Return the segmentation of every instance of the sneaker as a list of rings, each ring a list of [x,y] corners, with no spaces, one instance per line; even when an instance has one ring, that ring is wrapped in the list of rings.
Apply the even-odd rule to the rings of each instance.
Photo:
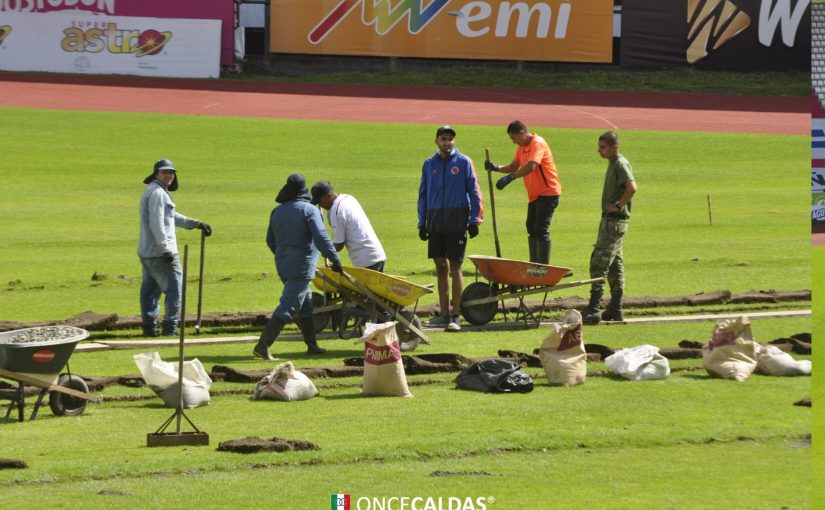
[[[441,328],[446,328],[450,322],[449,318],[440,315],[435,317],[428,322],[428,327]]]
[[[460,321],[459,316],[455,315],[457,316],[452,316],[446,328],[447,331],[460,331],[461,329]]]

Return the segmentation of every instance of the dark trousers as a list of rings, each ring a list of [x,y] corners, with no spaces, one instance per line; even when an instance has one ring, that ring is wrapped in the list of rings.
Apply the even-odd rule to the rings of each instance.
[[[559,203],[559,196],[541,196],[529,203],[527,215],[526,226],[529,237],[545,241],[550,241],[550,225],[555,209]]]

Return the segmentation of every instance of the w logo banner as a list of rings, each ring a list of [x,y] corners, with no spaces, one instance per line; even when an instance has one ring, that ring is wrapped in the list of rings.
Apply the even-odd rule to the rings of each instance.
[[[747,28],[750,24],[750,17],[729,0],[707,0],[703,2],[692,1],[688,3],[688,21],[690,25],[688,36],[687,62],[693,64],[707,56],[709,52],[709,46],[714,51]]]
[[[332,494],[330,504],[330,510],[350,510],[350,494]]]

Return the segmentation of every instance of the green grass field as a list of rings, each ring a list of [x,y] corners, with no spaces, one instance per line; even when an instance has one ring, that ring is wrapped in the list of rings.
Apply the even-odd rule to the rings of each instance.
[[[327,508],[330,493],[347,492],[356,498],[425,497],[494,498],[489,508],[658,508],[741,508],[811,508],[811,451],[804,437],[811,432],[811,409],[791,405],[811,393],[811,378],[753,376],[744,383],[711,379],[701,367],[701,359],[671,361],[672,375],[664,381],[631,382],[596,374],[605,372],[603,362],[588,365],[591,375],[583,385],[567,389],[548,387],[539,368],[526,369],[536,380],[534,392],[523,395],[495,395],[455,390],[451,374],[409,376],[414,399],[359,397],[361,377],[315,380],[322,395],[306,402],[282,403],[249,400],[253,384],[214,383],[212,404],[186,414],[211,437],[209,447],[147,448],[144,441],[170,414],[148,388],[107,387],[102,404],[90,404],[83,416],[56,418],[45,408],[34,422],[0,422],[3,441],[0,456],[26,460],[28,470],[0,470],[0,502],[10,508],[62,508],[82,499],[85,508],[253,508],[265,502],[278,507],[300,509]],[[622,347],[646,342],[673,347],[681,338],[702,341],[711,334],[712,322],[682,324],[585,327],[584,341]],[[464,334],[432,333],[433,347],[420,346],[419,352],[459,352],[468,356],[490,356],[503,347],[527,353],[540,344],[547,331],[531,330]],[[322,449],[316,452],[237,454],[216,451],[217,443],[249,436],[300,439],[316,442]],[[76,353],[71,360],[73,372],[85,375],[123,375],[137,372],[131,357],[139,350]],[[248,357],[249,344],[191,346],[186,357],[198,357],[209,370],[216,362],[249,371],[270,365]],[[299,367],[336,364],[363,351],[351,341],[324,341],[330,351],[322,361],[305,357],[301,342],[278,341],[275,351]],[[753,320],[753,333],[760,342],[810,329],[809,318]],[[165,360],[175,359],[176,348],[159,349]]]
[[[678,360],[668,380],[634,383],[596,375],[574,389],[550,388],[541,377],[528,395],[485,395],[454,390],[453,374],[409,376],[414,399],[361,398],[359,377],[319,380],[320,397],[292,404],[249,401],[252,384],[214,383],[212,404],[187,414],[210,435],[210,447],[148,449],[144,440],[170,413],[147,388],[108,387],[80,418],[56,418],[45,408],[34,422],[0,421],[0,457],[26,460],[28,470],[0,470],[0,506],[14,508],[122,508],[328,508],[330,493],[347,492],[356,498],[404,496],[482,498],[489,509],[812,508],[813,467],[821,469],[804,436],[822,432],[821,408],[813,424],[810,408],[792,406],[797,399],[823,393],[819,379],[754,376],[743,384],[708,378],[699,360]],[[434,152],[433,135],[440,118],[431,125],[373,124],[4,109],[0,145],[6,167],[0,187],[0,321],[59,319],[85,311],[138,315],[137,203],[153,161],[166,156],[177,164],[182,187],[174,196],[180,212],[210,222],[216,234],[208,240],[203,304],[206,311],[262,311],[272,309],[281,289],[263,236],[275,196],[289,172],[302,172],[310,183],[324,178],[361,200],[388,254],[388,270],[422,283],[435,283],[433,267],[416,235],[416,200],[422,160]],[[674,295],[726,289],[811,289],[808,175],[798,169],[809,160],[809,138],[794,136],[622,131],[622,149],[633,164],[640,189],[625,250],[628,295]],[[598,205],[605,164],[595,152],[597,130],[567,130],[530,126],[551,142],[565,191],[553,223],[553,263],[570,266],[584,279],[598,220]],[[433,333],[433,346],[420,346],[418,352],[454,352],[469,356],[494,356],[499,348],[528,352],[539,345],[547,330]],[[707,341],[712,322],[658,325],[601,326],[585,329],[585,342],[624,347],[648,343],[672,348],[680,339]],[[518,182],[495,196],[504,257],[527,259],[524,226],[526,194]],[[322,446],[319,452],[241,455],[215,451],[218,442],[250,436],[306,439]],[[514,154],[502,127],[458,126],[458,146],[480,166],[486,146],[500,163]],[[71,371],[85,375],[135,375],[134,350],[75,353]],[[363,352],[351,341],[323,340],[330,353],[320,359],[304,356],[301,342],[279,341],[273,352],[301,367],[338,364]],[[188,347],[186,357],[249,371],[272,365],[250,358],[250,344]],[[755,319],[752,326],[758,342],[824,327],[820,319]],[[467,252],[494,254],[489,208],[486,223]],[[179,230],[179,244],[189,243],[195,275],[199,233]],[[177,349],[161,348],[163,359],[176,359]],[[713,204],[713,225],[708,224],[707,194]],[[825,264],[825,254],[814,257],[814,271]],[[822,301],[814,303],[816,317],[822,318]],[[585,296],[586,288],[559,293]],[[484,171],[481,190],[489,194]],[[92,282],[94,272],[107,278]]]
[[[174,194],[179,212],[211,223],[216,234],[208,240],[204,289],[205,311],[261,311],[273,308],[281,287],[263,237],[276,194],[290,172],[302,172],[309,183],[329,178],[340,192],[352,193],[362,202],[388,254],[387,270],[423,284],[434,282],[434,270],[416,233],[416,204],[421,162],[435,151],[433,136],[435,124],[449,121],[448,115],[430,125],[340,123],[216,117],[3,109],[0,146],[7,169],[0,192],[0,232],[5,246],[0,251],[0,318],[10,320],[61,319],[86,310],[137,316],[140,267],[136,254],[138,198],[155,159],[170,157],[180,169],[181,189]],[[797,170],[809,159],[808,137],[794,136],[623,131],[622,150],[632,163],[639,187],[625,250],[628,295],[674,295],[726,289],[737,292],[755,289],[796,290],[810,287],[807,176]],[[597,156],[595,141],[600,131],[531,127],[551,143],[563,183],[563,197],[552,224],[553,263],[572,267],[576,277],[586,278],[590,251],[595,238],[605,162]],[[518,182],[495,196],[503,256],[526,260],[526,193]],[[501,127],[458,126],[457,146],[481,165],[485,146],[499,163],[512,158],[513,148]],[[469,243],[468,253],[495,254],[489,209],[480,235]],[[192,275],[196,275],[199,232],[179,230],[179,244],[190,243]],[[570,289],[560,295],[586,295],[587,289]],[[708,223],[708,194],[712,202],[713,226]],[[485,175],[481,171],[482,192],[489,194]],[[92,282],[94,272],[107,278]],[[464,273],[473,274],[469,261]]]

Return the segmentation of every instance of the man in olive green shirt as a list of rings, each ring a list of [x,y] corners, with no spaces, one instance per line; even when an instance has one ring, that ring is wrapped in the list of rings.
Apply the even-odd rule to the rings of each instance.
[[[622,298],[624,289],[623,240],[627,231],[631,208],[631,200],[638,189],[628,160],[619,153],[618,135],[611,130],[599,136],[598,151],[601,157],[609,161],[604,183],[602,198],[602,215],[596,243],[590,259],[590,278],[606,278],[610,287],[611,299],[605,311],[600,313],[600,303],[604,290],[604,282],[592,284],[590,302],[582,314],[584,323],[595,324],[602,320],[611,321],[623,321]]]

